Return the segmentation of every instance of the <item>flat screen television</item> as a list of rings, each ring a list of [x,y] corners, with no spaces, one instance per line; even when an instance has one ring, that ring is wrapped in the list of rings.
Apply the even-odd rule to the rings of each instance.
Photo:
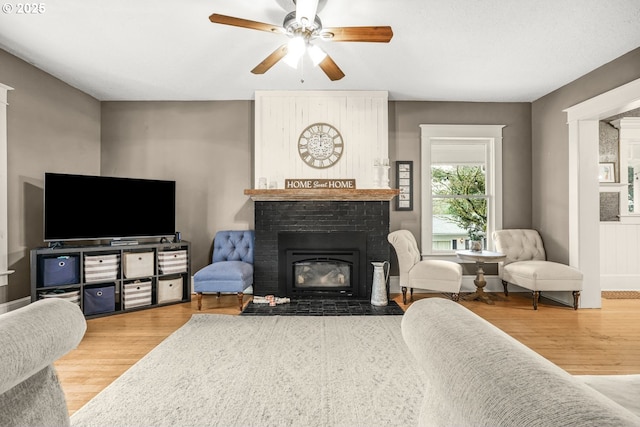
[[[175,232],[175,181],[141,179],[52,173],[45,173],[44,190],[44,240],[48,242],[80,240],[120,239],[173,236]]]

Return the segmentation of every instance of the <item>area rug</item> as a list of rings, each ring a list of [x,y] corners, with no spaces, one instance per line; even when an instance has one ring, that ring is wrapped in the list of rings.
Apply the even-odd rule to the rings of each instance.
[[[343,299],[291,299],[290,302],[271,306],[269,304],[250,302],[244,309],[241,315],[248,315],[269,316],[273,315],[294,316],[341,316],[364,315],[403,315],[404,311],[395,301],[391,301],[385,306],[373,306],[370,301]]]
[[[425,385],[414,360],[401,337],[401,316],[279,316],[263,317],[196,314],[181,328],[175,332],[72,416],[72,426],[307,426],[396,426],[416,425]]]

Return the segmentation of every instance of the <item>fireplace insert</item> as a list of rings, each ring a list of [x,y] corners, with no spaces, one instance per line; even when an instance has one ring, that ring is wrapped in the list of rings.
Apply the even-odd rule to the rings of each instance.
[[[359,261],[359,251],[355,250],[347,251],[326,251],[318,250],[312,251],[286,250],[287,275],[286,279],[287,287],[287,294],[293,297],[314,295],[319,296],[353,296],[357,292],[356,285],[359,281],[358,265]]]
[[[366,255],[367,245],[366,234],[362,232],[303,232],[278,232],[278,259],[279,295],[290,297],[333,297],[366,298]]]

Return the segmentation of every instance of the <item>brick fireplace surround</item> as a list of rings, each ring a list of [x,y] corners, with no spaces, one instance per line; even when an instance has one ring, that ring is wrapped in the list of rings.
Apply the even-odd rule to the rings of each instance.
[[[372,190],[245,190],[245,194],[251,196],[255,204],[254,295],[273,294],[279,296],[287,296],[286,275],[279,273],[279,257],[278,239],[279,233],[330,233],[359,232],[366,235],[366,254],[364,258],[366,267],[366,274],[359,278],[357,299],[370,299],[373,274],[372,261],[390,261],[390,248],[387,238],[389,231],[389,202],[399,191],[391,189]]]

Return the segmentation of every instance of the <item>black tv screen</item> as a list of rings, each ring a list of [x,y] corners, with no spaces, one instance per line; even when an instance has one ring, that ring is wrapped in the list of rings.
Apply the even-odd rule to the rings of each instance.
[[[44,196],[44,241],[116,239],[172,236],[175,232],[175,181],[154,180],[51,173],[45,173]]]

